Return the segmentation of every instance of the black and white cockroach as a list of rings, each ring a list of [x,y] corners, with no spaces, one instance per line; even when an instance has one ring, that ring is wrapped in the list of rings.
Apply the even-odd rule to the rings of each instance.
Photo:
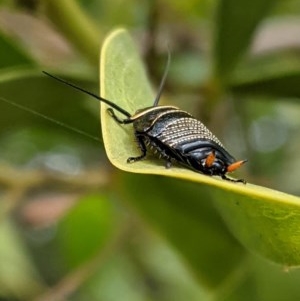
[[[119,124],[133,124],[134,134],[137,144],[141,151],[141,155],[134,157],[129,157],[126,163],[131,163],[139,161],[145,158],[148,150],[152,150],[166,161],[166,168],[170,168],[172,162],[176,162],[191,170],[212,176],[216,175],[227,181],[247,183],[242,179],[232,179],[227,177],[226,174],[234,171],[246,162],[247,160],[238,161],[226,151],[222,144],[215,135],[212,134],[203,123],[195,118],[190,114],[174,106],[162,106],[158,105],[166,79],[170,63],[170,54],[167,65],[163,75],[157,95],[152,106],[137,110],[134,114],[131,114],[116,104],[95,94],[62,79],[43,71],[43,73],[59,81],[91,96],[111,107],[107,109],[108,114]],[[122,119],[116,115],[114,109],[126,117]]]

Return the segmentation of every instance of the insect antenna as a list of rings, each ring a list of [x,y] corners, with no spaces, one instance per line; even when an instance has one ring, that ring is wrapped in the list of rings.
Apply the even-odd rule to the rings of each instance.
[[[115,109],[119,112],[128,117],[131,117],[131,114],[119,106],[112,102],[106,99],[101,97],[98,95],[84,89],[72,83],[53,75],[45,71],[42,71],[44,74],[56,80],[65,84],[82,92],[93,97],[94,98],[100,101],[105,103],[111,107]]]
[[[171,59],[171,54],[169,48],[168,50],[168,56],[166,65],[163,76],[161,80],[157,95],[156,96],[153,106],[153,107],[157,106],[161,96],[166,80],[170,65]]]

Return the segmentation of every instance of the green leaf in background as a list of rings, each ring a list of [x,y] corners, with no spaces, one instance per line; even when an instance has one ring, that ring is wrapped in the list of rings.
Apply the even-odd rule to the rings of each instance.
[[[197,191],[199,196],[204,195],[208,187],[211,195],[216,202],[219,209],[235,235],[250,250],[281,264],[289,266],[300,265],[300,235],[299,231],[300,219],[300,199],[295,196],[250,184],[245,185],[232,183],[213,177],[204,176],[183,168],[173,167],[167,170],[162,161],[148,158],[144,161],[131,164],[126,163],[127,157],[136,155],[139,151],[135,145],[131,126],[120,126],[106,112],[106,106],[102,104],[101,115],[103,138],[107,154],[112,164],[123,170],[136,173],[155,174],[178,178],[198,183]],[[153,101],[153,96],[140,60],[130,37],[125,30],[116,30],[105,41],[102,52],[101,65],[101,95],[113,101],[130,112],[151,105]]]
[[[8,101],[12,101],[26,108],[31,109],[52,118],[97,136],[96,132],[98,127],[97,116],[92,113],[97,106],[97,103],[84,95],[66,87],[56,82],[43,74],[40,70],[32,68],[10,68],[0,70],[0,87],[1,93],[0,97]],[[32,114],[19,109],[0,99],[0,108],[1,112],[0,127],[0,131],[5,130],[9,124],[14,128],[21,126],[35,126],[42,123],[44,127],[54,127],[53,123],[45,120]],[[91,90],[92,84],[86,81],[73,79],[74,82]],[[70,114],[70,107],[72,107],[72,114]],[[72,135],[71,130],[68,134]],[[61,126],[60,130],[64,130]]]
[[[117,219],[116,218],[117,213],[112,203],[105,197],[94,196],[87,196],[79,201],[77,205],[73,207],[63,219],[59,226],[58,237],[63,255],[68,266],[73,268],[83,263],[100,252],[101,250],[111,238],[111,235],[115,229]]]
[[[196,277],[209,288],[216,288],[227,282],[228,285],[235,286],[235,275],[244,259],[245,253],[242,247],[233,237],[229,232],[215,209],[209,193],[209,188],[201,190],[201,196],[199,196],[199,191],[196,184],[183,181],[177,179],[165,178],[154,176],[143,176],[132,174],[123,174],[118,182],[121,189],[121,194],[133,207],[140,215],[148,220],[158,232],[162,233],[181,254],[190,269]],[[156,193],[152,193],[154,186]]]
[[[230,86],[233,92],[240,93],[254,94],[255,93],[269,95],[298,98],[300,97],[300,52],[295,52],[288,51],[284,52],[276,53],[254,58],[240,65],[232,74],[230,82]]]
[[[21,298],[25,298],[29,300],[43,289],[40,278],[36,269],[35,268],[33,263],[27,253],[26,248],[23,244],[13,223],[9,219],[3,218],[2,205],[0,211],[1,214],[0,227],[0,296],[11,296],[15,300]]]
[[[219,0],[216,16],[215,33],[214,58],[215,62],[214,71],[219,78],[224,81],[226,78],[229,72],[231,72],[249,44],[256,28],[261,20],[266,16],[271,9],[277,2],[273,0],[264,0],[266,1],[256,0],[251,1],[245,0]]]
[[[19,66],[26,66],[35,65],[34,61],[31,59],[29,55],[14,42],[12,40],[5,36],[0,32],[0,68]]]

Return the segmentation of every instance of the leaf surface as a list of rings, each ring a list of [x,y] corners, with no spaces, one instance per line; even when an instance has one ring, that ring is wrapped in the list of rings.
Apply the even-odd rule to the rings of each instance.
[[[139,155],[139,150],[134,141],[132,125],[119,125],[106,113],[107,106],[101,103],[101,117],[103,137],[108,158],[114,166],[122,170],[135,173],[152,174],[177,178],[198,183],[198,195],[205,195],[205,189],[209,188],[210,194],[224,219],[232,232],[246,248],[275,262],[289,266],[295,266],[300,264],[300,198],[292,195],[251,184],[246,185],[227,182],[217,177],[205,176],[183,168],[175,167],[166,170],[163,161],[149,157],[145,160],[131,164],[126,163],[127,157]],[[129,112],[134,113],[137,109],[151,106],[154,98],[150,85],[137,51],[129,35],[125,30],[119,29],[110,34],[104,44],[101,57],[101,95],[117,104]],[[202,203],[209,200],[201,199]]]

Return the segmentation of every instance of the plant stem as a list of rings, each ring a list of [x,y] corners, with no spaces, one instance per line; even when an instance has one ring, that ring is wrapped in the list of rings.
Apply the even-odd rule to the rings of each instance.
[[[77,2],[73,0],[48,0],[44,2],[46,14],[49,19],[55,24],[60,31],[64,33],[66,38],[75,46],[78,51],[85,55],[88,59],[93,65],[98,64],[99,59],[99,55],[100,43],[102,35],[99,31],[97,27],[89,17],[85,14],[83,9],[79,6]]]

